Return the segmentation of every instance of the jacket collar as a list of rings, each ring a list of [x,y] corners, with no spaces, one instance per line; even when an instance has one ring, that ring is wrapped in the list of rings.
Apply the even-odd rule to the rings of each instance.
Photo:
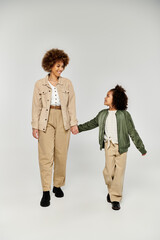
[[[117,115],[120,111],[121,110],[117,110],[115,114]],[[106,109],[107,114],[108,112],[108,110],[110,109]]]
[[[50,86],[48,82],[48,81],[50,73],[49,73],[45,76],[43,85],[47,85],[49,88]],[[63,85],[62,79],[61,75],[58,79],[58,83],[57,84]]]

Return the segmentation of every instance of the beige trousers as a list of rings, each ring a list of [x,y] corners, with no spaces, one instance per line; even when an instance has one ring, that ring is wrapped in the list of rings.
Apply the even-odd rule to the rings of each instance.
[[[118,151],[118,144],[113,144],[111,141],[110,146],[107,150],[107,141],[105,144],[105,167],[103,171],[103,174],[105,182],[107,186],[111,201],[118,201],[118,202],[122,199],[122,195],[123,187],[124,176],[126,165],[127,152],[120,154]]]
[[[62,111],[61,109],[56,109],[50,108],[49,116],[46,131],[39,130],[38,148],[39,164],[41,180],[43,191],[50,191],[51,189],[51,185],[53,166],[53,162],[54,162],[53,185],[57,187],[61,187],[61,186],[65,185],[66,171],[66,166],[67,156],[70,138],[70,128],[69,130],[65,130],[63,122]]]

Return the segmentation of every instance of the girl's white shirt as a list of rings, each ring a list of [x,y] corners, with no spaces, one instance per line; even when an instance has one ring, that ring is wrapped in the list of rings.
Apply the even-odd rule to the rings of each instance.
[[[115,114],[117,110],[112,110],[114,111],[108,110],[108,115],[106,120],[105,127],[104,142],[108,141],[108,143],[107,147],[108,149],[110,145],[110,141],[112,141],[113,144],[117,143],[118,145],[117,130],[117,121],[116,116]]]

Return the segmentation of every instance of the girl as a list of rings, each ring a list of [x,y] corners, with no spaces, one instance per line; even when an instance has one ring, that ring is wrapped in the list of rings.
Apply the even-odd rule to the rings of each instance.
[[[103,104],[109,107],[109,109],[104,109],[99,112],[96,117],[89,121],[84,123],[77,126],[77,130],[72,134],[76,134],[79,132],[90,130],[99,126],[99,138],[100,150],[105,149],[105,166],[103,172],[104,179],[108,189],[107,201],[112,203],[112,209],[116,210],[120,210],[120,202],[122,198],[123,183],[126,164],[127,152],[130,145],[130,141],[129,136],[130,136],[135,145],[142,155],[145,155],[147,151],[138,133],[135,128],[132,118],[130,114],[126,109],[128,104],[128,98],[122,86],[116,85],[117,86],[109,91],[106,96]]]

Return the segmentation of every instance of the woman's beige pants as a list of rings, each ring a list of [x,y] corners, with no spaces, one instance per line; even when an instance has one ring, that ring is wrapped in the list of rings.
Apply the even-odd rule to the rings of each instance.
[[[53,185],[56,187],[60,187],[64,185],[65,185],[66,168],[67,154],[69,145],[70,137],[70,129],[65,131],[63,123],[62,110],[60,109],[56,109],[50,108],[49,117],[46,130],[45,132],[39,130],[38,147],[38,151],[39,163],[41,180],[43,191],[50,191],[51,189],[51,185],[53,166],[53,162],[54,162]]]
[[[118,201],[118,202],[122,199],[123,183],[125,170],[126,164],[127,152],[120,154],[118,151],[118,144],[114,144],[111,142],[110,141],[110,146],[107,150],[107,141],[105,144],[105,167],[103,171],[104,179],[107,186],[111,201]]]

